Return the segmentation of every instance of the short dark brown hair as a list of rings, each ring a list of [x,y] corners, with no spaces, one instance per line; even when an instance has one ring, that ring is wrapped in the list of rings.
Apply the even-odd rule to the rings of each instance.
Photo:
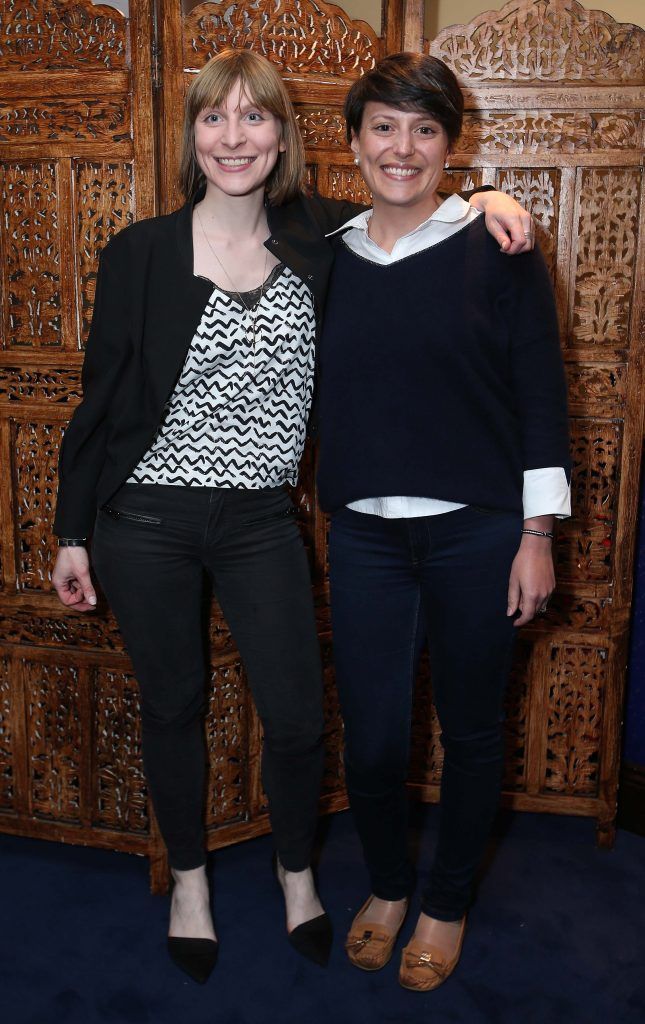
[[[374,68],[355,82],[350,89],[344,104],[344,114],[346,121],[347,140],[351,143],[353,134],[359,135],[365,106],[369,101],[380,102],[399,109],[422,112],[442,124],[451,145],[459,138],[462,125],[464,102],[462,93],[455,75],[444,62],[434,57],[416,53],[403,52],[390,55],[379,61]]]
[[[277,206],[292,199],[302,190],[305,177],[304,148],[293,107],[285,86],[274,66],[264,58],[250,50],[227,49],[214,56],[200,71],[191,83],[186,96],[180,168],[180,186],[186,200],[190,200],[206,181],[195,156],[194,133],[195,120],[203,109],[221,106],[238,81],[252,102],[271,113],[280,120],[285,151],[281,152],[266,184],[269,201]]]

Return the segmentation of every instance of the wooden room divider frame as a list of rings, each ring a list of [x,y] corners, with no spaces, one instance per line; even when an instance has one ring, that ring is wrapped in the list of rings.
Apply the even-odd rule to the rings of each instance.
[[[0,629],[0,831],[147,854],[155,892],[167,882],[166,855],[147,798],[141,763],[137,689],[118,629],[104,601],[94,615],[64,612],[50,589],[57,454],[65,424],[80,395],[80,367],[92,306],[98,253],[109,237],[132,220],[175,208],[180,201],[175,176],[185,80],[225,45],[253,46],[281,68],[296,107],[305,140],[310,179],[324,194],[368,198],[344,141],[341,108],[347,85],[386,52],[427,49],[452,65],[467,92],[466,124],[444,184],[452,189],[474,182],[493,182],[531,207],[556,287],[572,412],[574,517],[559,529],[556,551],[559,585],[547,615],[521,633],[508,705],[505,802],[516,808],[594,816],[604,845],[613,839],[643,417],[643,255],[641,91],[645,32],[567,0],[522,0],[443,32],[429,45],[423,41],[423,4],[417,0],[384,3],[382,36],[323,0],[257,0],[231,3],[130,0],[129,16],[89,0],[0,0],[0,242],[2,334],[0,353]],[[211,617],[211,682],[206,732],[210,769],[204,821],[211,850],[269,830],[260,777],[260,729],[228,629],[215,605]],[[326,522],[315,505],[315,452],[307,450],[296,497],[310,559],[325,670],[327,756],[322,811],[343,808],[342,731],[333,687],[326,575]],[[442,753],[428,672],[422,671],[417,692],[410,785],[425,799],[437,800]]]

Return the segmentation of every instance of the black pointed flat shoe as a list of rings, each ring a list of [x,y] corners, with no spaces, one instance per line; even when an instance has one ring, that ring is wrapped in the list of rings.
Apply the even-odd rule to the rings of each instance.
[[[323,967],[328,965],[333,939],[333,931],[331,921],[326,912],[295,927],[288,935],[288,940],[293,949],[307,959]],[[275,851],[272,858],[272,869],[276,882],[284,898],[284,891],[280,882],[278,871],[278,858]]]
[[[322,967],[327,967],[331,951],[333,939],[333,931],[330,919],[326,912],[301,924],[288,933],[288,939],[290,944],[299,954]]]
[[[203,938],[185,938],[168,936],[167,945],[169,956],[175,964],[196,982],[203,984],[208,980],[217,960],[219,945],[217,941]]]

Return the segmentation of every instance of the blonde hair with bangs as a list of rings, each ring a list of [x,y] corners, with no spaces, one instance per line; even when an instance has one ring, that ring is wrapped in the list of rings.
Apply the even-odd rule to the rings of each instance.
[[[227,49],[210,59],[191,82],[186,97],[180,169],[180,187],[188,202],[206,181],[195,156],[194,133],[195,120],[203,109],[222,106],[233,87],[239,82],[251,101],[260,108],[268,111],[280,120],[282,127],[282,141],[286,148],[280,155],[266,183],[268,200],[276,206],[293,199],[302,190],[305,178],[304,148],[294,111],[285,86],[273,65],[263,57],[250,50]]]

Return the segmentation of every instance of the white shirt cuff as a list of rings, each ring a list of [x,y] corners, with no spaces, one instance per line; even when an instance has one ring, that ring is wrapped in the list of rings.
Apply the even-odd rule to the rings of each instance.
[[[558,518],[568,518],[571,514],[571,495],[565,472],[562,467],[550,467],[524,471],[523,496],[524,519],[545,515],[554,515]]]

